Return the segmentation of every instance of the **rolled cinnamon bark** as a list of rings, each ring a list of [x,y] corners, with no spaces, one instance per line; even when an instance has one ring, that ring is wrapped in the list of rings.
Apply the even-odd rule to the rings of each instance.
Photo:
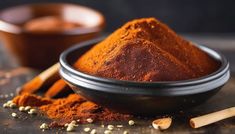
[[[66,96],[74,91],[71,90],[71,89],[66,83],[63,79],[60,79],[54,83],[47,91],[45,94],[45,97],[53,98],[58,97],[62,97]]]
[[[33,93],[37,91],[42,87],[46,85],[49,85],[53,83],[60,78],[58,72],[60,66],[59,63],[56,63],[56,64],[52,66],[38,75],[28,82],[23,85],[23,86],[18,88],[17,90],[18,94],[27,93]]]
[[[190,124],[192,128],[198,128],[204,126],[220,121],[228,118],[233,117],[235,116],[235,107],[232,107],[230,108],[216,112],[212,113],[197,117],[190,119]]]

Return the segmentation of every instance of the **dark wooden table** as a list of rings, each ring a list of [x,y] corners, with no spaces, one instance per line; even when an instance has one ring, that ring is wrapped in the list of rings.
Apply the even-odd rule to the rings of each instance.
[[[131,133],[144,133],[148,134],[153,133],[173,133],[177,134],[200,133],[211,133],[215,134],[228,133],[235,133],[235,118],[231,118],[199,129],[194,129],[190,128],[188,122],[190,118],[196,116],[227,108],[230,107],[235,106],[235,59],[235,35],[228,35],[223,34],[219,35],[205,35],[185,35],[185,37],[191,40],[200,44],[204,44],[210,47],[218,50],[222,52],[229,59],[231,66],[231,70],[232,74],[231,78],[227,84],[223,88],[220,92],[203,104],[193,108],[186,111],[182,111],[181,113],[172,115],[173,119],[173,123],[171,127],[167,130],[163,132],[156,130],[151,127],[151,121],[154,119],[135,119],[137,125],[133,126],[129,126],[126,122],[111,122],[107,124],[122,124],[125,126],[119,130],[116,129],[112,132],[117,133],[121,133],[125,130],[127,130]],[[0,45],[0,105],[7,101],[11,99],[15,92],[15,89],[23,83],[30,79],[38,73],[28,68],[23,68],[18,66],[14,61],[14,59],[7,54],[3,46],[4,45]],[[0,106],[0,133],[10,133],[14,134],[19,133],[28,134],[37,133],[43,133],[42,132],[39,128],[40,124],[44,122],[50,122],[47,118],[41,115],[34,116],[30,116],[25,113],[21,113],[16,109],[6,109]],[[100,123],[95,124],[81,125],[77,127],[75,132],[68,132],[71,133],[86,133],[82,131],[84,127],[96,128],[100,134],[104,132],[105,128],[100,127]],[[56,129],[52,130],[47,130],[43,132],[44,133],[67,133],[63,130]],[[15,119],[11,117],[11,112],[16,112],[20,118]]]

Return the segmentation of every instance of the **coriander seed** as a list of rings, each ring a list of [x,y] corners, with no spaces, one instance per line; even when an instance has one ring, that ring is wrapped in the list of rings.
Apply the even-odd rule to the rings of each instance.
[[[131,127],[132,126],[136,123],[132,120],[129,120],[128,123]]]
[[[96,129],[92,129],[90,133],[91,134],[96,134],[97,133]]]
[[[12,113],[11,116],[15,118],[17,118],[17,114],[16,113]]]
[[[92,123],[93,121],[93,119],[89,118],[87,120],[88,123]]]
[[[112,125],[108,125],[107,128],[109,130],[113,130],[114,128],[114,126]]]
[[[89,132],[91,129],[89,127],[85,127],[87,128],[84,128],[84,132]]]

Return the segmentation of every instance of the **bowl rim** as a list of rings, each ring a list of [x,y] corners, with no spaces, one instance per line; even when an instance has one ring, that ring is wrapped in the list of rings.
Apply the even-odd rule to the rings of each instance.
[[[52,6],[56,5],[67,6],[73,6],[79,8],[81,8],[92,11],[92,12],[98,16],[99,16],[100,20],[98,24],[96,26],[84,28],[82,27],[78,27],[73,29],[60,31],[52,32],[34,32],[26,30],[20,26],[13,24],[9,23],[2,19],[0,19],[0,31],[4,31],[4,32],[16,34],[20,34],[24,33],[24,34],[43,35],[72,35],[83,34],[87,34],[99,32],[105,27],[105,18],[103,14],[97,10],[94,9],[89,7],[78,4],[73,3],[59,2],[43,2],[41,3],[31,3],[19,5],[14,6],[6,8],[0,10],[0,14],[1,14],[9,10],[15,9],[23,7],[28,8],[26,7],[41,6],[45,6],[49,5]]]
[[[111,78],[105,78],[99,77],[82,72],[78,70],[77,70],[68,63],[67,58],[67,57],[71,52],[76,51],[83,47],[94,45],[103,40],[106,37],[101,37],[99,38],[93,39],[79,44],[72,47],[64,51],[60,56],[59,61],[62,69],[64,69],[75,76],[81,77],[87,79],[94,81],[106,83],[111,83],[116,85],[120,85],[145,86],[155,87],[158,86],[170,86],[174,87],[187,86],[200,84],[215,80],[221,77],[229,71],[229,63],[228,61],[223,54],[214,50],[209,48],[209,47],[204,46],[193,43],[196,46],[208,54],[213,58],[221,63],[220,67],[214,72],[208,75],[198,78],[185,80],[175,81],[169,81],[149,82],[139,82],[135,81],[119,80]]]

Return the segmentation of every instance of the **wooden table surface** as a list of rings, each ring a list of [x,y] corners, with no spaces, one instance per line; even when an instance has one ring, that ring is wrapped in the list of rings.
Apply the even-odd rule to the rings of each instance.
[[[218,50],[222,52],[229,59],[231,66],[231,70],[232,74],[230,79],[228,83],[224,86],[220,92],[206,102],[198,106],[193,108],[186,111],[183,111],[177,114],[169,115],[173,117],[173,123],[171,127],[167,130],[163,132],[156,130],[151,127],[151,121],[154,119],[135,119],[137,125],[133,126],[129,126],[126,121],[124,122],[110,122],[107,124],[123,124],[124,128],[114,130],[113,133],[121,133],[125,130],[128,130],[130,134],[135,133],[144,133],[148,134],[157,133],[177,134],[200,133],[211,133],[215,134],[228,133],[235,133],[235,118],[231,118],[208,126],[197,129],[193,129],[189,126],[188,122],[190,118],[196,116],[219,110],[234,106],[235,106],[235,58],[235,35],[224,34],[216,35],[207,34],[201,35],[192,35],[186,34],[185,37],[191,40],[200,44],[204,44],[210,47]],[[30,69],[26,68],[19,67],[16,63],[13,58],[9,56],[3,46],[4,45],[0,45],[0,106],[6,101],[11,99],[15,92],[15,89],[34,76],[38,73]],[[7,133],[24,133],[22,134],[42,133],[39,127],[41,123],[50,121],[45,117],[41,115],[34,116],[30,116],[25,113],[21,113],[16,109],[7,109],[0,107],[0,134]],[[86,133],[82,131],[84,127],[96,128],[98,131],[98,133],[103,133],[105,129],[100,127],[100,123],[95,124],[81,125],[77,127],[75,132],[67,132],[70,133]],[[63,130],[56,129],[52,130],[47,130],[43,132],[44,133],[67,133]],[[20,118],[15,119],[11,117],[11,112],[15,112],[19,114]]]

